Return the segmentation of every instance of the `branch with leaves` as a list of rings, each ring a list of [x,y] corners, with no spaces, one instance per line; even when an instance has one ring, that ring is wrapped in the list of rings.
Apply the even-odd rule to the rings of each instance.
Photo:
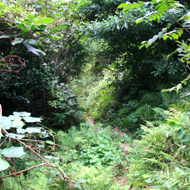
[[[66,181],[70,180],[66,177],[61,169],[53,164],[54,163],[47,159],[52,156],[42,156],[40,152],[39,143],[45,143],[51,145],[55,152],[55,146],[60,146],[55,143],[55,139],[51,132],[46,131],[44,127],[30,127],[24,128],[25,123],[37,123],[41,122],[41,118],[33,117],[30,116],[30,113],[24,112],[15,112],[8,117],[0,116],[0,140],[2,140],[0,147],[2,148],[0,154],[1,158],[0,159],[0,171],[9,169],[9,174],[0,177],[0,180],[7,177],[14,176],[19,176],[25,172],[38,167],[45,166],[50,168],[53,170],[57,171],[57,175],[63,180]],[[31,154],[36,156],[36,160],[43,162],[36,165],[22,170],[20,171],[16,171],[16,168],[14,169],[11,167],[15,166],[15,158],[22,158],[22,159],[26,158],[28,149]],[[46,140],[31,139],[31,135],[33,137],[37,135],[35,134],[39,134],[43,138],[53,136],[53,141]],[[7,147],[7,141],[12,142],[10,143],[16,146],[11,146]],[[32,155],[30,154],[29,158]]]

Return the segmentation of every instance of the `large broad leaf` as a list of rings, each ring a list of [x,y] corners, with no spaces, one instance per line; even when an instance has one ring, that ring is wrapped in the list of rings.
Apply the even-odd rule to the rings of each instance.
[[[29,133],[41,133],[41,129],[43,128],[40,127],[28,127],[27,129],[26,127],[26,132]]]
[[[15,128],[22,128],[25,124],[22,120],[21,122],[21,118],[19,118],[15,120],[12,122],[12,127]]]
[[[4,128],[6,130],[10,129],[12,124],[11,120],[7,117],[3,116],[0,116],[0,127]]]
[[[12,157],[10,158],[15,157],[21,157],[25,155],[27,153],[24,153],[23,148],[24,147],[17,147],[11,146],[13,147],[3,149],[1,153],[3,155],[6,157]]]
[[[5,135],[7,136],[14,139],[21,139],[25,137],[24,135],[17,134],[13,133],[9,133]]]
[[[41,118],[33,117],[23,117],[24,120],[29,123],[40,122],[41,122]]]
[[[7,161],[3,160],[0,158],[0,171],[5,170],[10,167],[9,163]]]
[[[34,22],[36,23],[33,24],[37,25],[50,24],[55,21],[54,20],[53,18],[43,18],[41,19],[40,19]]]
[[[17,131],[19,134],[32,133],[42,133],[42,129],[44,128],[41,127],[29,127],[25,129],[21,128],[17,129]]]
[[[13,115],[15,115],[23,117],[28,117],[32,114],[31,113],[27,112],[13,112]]]
[[[8,119],[9,118],[12,122],[12,120],[20,119],[20,116],[16,115],[9,115]]]

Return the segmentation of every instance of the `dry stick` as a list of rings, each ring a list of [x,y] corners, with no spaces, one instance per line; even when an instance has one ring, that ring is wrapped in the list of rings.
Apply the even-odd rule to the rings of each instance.
[[[8,175],[0,177],[0,180],[4,178],[5,178],[18,175],[23,173],[24,172],[25,172],[38,167],[44,166],[48,165],[45,163],[41,163],[43,164],[36,165],[26,169],[20,171],[15,173],[12,173]]]
[[[5,141],[8,137],[5,137],[1,144],[0,143],[0,148],[2,146]]]
[[[48,166],[49,166],[59,171],[62,175],[63,180],[65,180],[65,177],[62,171],[57,168],[49,161],[45,159],[39,154],[35,151],[29,146],[28,146],[24,143],[18,139],[15,139],[19,142],[34,153],[35,154],[42,160],[48,164]]]
[[[46,141],[42,140],[26,139],[20,139],[21,141],[25,141],[38,142],[42,142],[46,143]],[[55,146],[61,147],[65,149],[67,151],[71,153],[71,151],[63,146],[61,145],[57,145],[59,144],[54,143]]]

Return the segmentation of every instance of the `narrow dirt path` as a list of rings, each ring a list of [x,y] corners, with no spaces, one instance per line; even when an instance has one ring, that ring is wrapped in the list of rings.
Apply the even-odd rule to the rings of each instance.
[[[124,187],[129,184],[127,184],[127,178],[126,180],[125,176],[119,176],[117,177],[112,181],[118,183],[120,186],[121,187],[123,188]],[[88,121],[91,126],[94,126],[95,124],[95,123],[94,119],[91,118],[89,114],[88,114],[86,118],[87,122]],[[131,146],[128,144],[121,144],[121,145],[124,149],[125,157],[127,157],[128,153],[127,149]],[[119,136],[123,136],[124,134],[119,128],[115,128],[114,130],[113,128],[113,131],[117,131],[119,135]]]
[[[94,126],[95,122],[94,121],[90,116],[91,115],[87,115],[86,120],[87,118],[87,120],[90,124],[90,125]]]

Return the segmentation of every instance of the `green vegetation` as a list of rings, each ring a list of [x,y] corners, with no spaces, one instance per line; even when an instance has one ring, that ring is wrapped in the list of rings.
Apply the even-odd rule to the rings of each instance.
[[[190,100],[189,96],[190,30],[190,8],[189,1],[169,0],[134,1],[130,0],[54,0],[26,1],[3,0],[0,4],[0,150],[0,189],[7,190],[20,190],[24,189],[39,190],[67,190],[71,189],[94,190],[138,190],[143,189],[162,190],[188,190],[190,185],[190,167],[189,163],[190,147]]]

